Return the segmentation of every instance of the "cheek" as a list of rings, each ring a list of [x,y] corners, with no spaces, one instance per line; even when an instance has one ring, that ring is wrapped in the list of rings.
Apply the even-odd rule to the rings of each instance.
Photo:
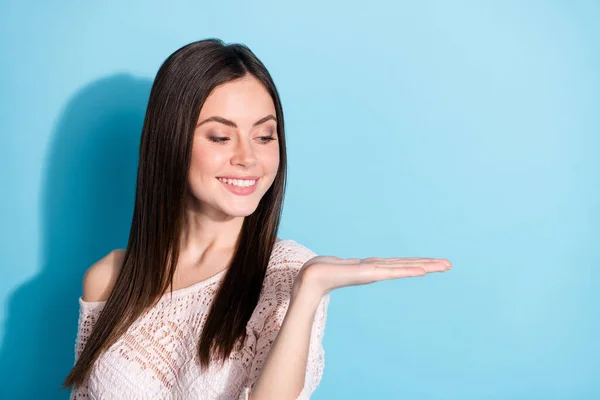
[[[190,171],[199,176],[214,175],[221,167],[226,158],[222,152],[211,150],[200,146],[193,149],[190,167]]]
[[[270,151],[269,153],[265,154],[264,162],[265,168],[268,172],[269,173],[274,174],[278,171],[279,163],[279,150],[278,148],[274,151]]]
[[[268,190],[272,185],[277,175],[279,167],[279,153],[278,148],[276,153],[271,152],[267,154],[263,157],[262,162],[265,174],[268,178],[265,183],[264,190]]]

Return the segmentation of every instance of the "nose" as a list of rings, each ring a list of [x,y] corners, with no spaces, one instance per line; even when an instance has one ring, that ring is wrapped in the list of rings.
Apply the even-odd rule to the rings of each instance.
[[[235,165],[240,165],[246,167],[246,168],[256,166],[257,160],[251,143],[243,139],[238,141],[232,159],[232,163]]]

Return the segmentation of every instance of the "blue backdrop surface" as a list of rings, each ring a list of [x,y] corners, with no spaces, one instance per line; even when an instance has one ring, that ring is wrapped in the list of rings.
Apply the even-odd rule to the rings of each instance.
[[[293,238],[318,253],[343,257],[416,256],[449,258],[455,267],[449,273],[341,289],[332,293],[325,338],[326,362],[324,377],[313,399],[600,399],[600,111],[600,3],[596,1],[386,1],[354,2],[305,0],[301,2],[103,1],[8,1],[0,1],[0,174],[3,191],[0,202],[0,399],[67,399],[58,387],[72,365],[81,280],[86,268],[113,248],[125,247],[132,208],[139,136],[152,79],[161,63],[172,52],[190,41],[211,37],[247,44],[269,68],[281,93],[286,119],[290,168],[281,238]]]

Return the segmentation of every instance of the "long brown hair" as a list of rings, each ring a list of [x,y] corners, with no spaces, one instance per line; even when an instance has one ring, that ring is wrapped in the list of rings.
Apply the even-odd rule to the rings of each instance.
[[[176,264],[179,257],[179,239],[183,227],[185,199],[188,190],[188,177],[194,129],[202,106],[213,89],[219,85],[250,74],[259,80],[270,94],[275,105],[280,159],[279,169],[272,185],[262,198],[255,212],[245,217],[232,260],[212,304],[198,344],[198,351],[201,367],[206,369],[211,361],[224,361],[233,350],[237,342],[245,338],[245,328],[257,304],[271,253],[279,227],[284,197],[287,165],[283,113],[279,96],[272,78],[264,65],[244,44],[224,44],[220,39],[208,39],[191,43],[177,50],[167,58],[158,71],[152,87],[145,116],[141,138],[134,209],[129,238],[122,267],[111,293],[83,350],[63,384],[64,388],[80,385],[88,376],[94,363],[103,352],[118,340],[141,314],[153,306],[172,286]]]

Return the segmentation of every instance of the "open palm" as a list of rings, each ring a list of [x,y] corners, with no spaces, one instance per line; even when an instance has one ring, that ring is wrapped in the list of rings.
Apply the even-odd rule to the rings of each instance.
[[[422,276],[434,272],[443,272],[451,269],[451,264],[447,259],[425,258],[378,258],[374,257],[368,258],[350,258],[344,259],[334,256],[316,256],[305,263],[299,273],[300,280],[307,283],[316,288],[324,294],[334,289],[349,286],[369,284],[378,281],[409,277]]]

